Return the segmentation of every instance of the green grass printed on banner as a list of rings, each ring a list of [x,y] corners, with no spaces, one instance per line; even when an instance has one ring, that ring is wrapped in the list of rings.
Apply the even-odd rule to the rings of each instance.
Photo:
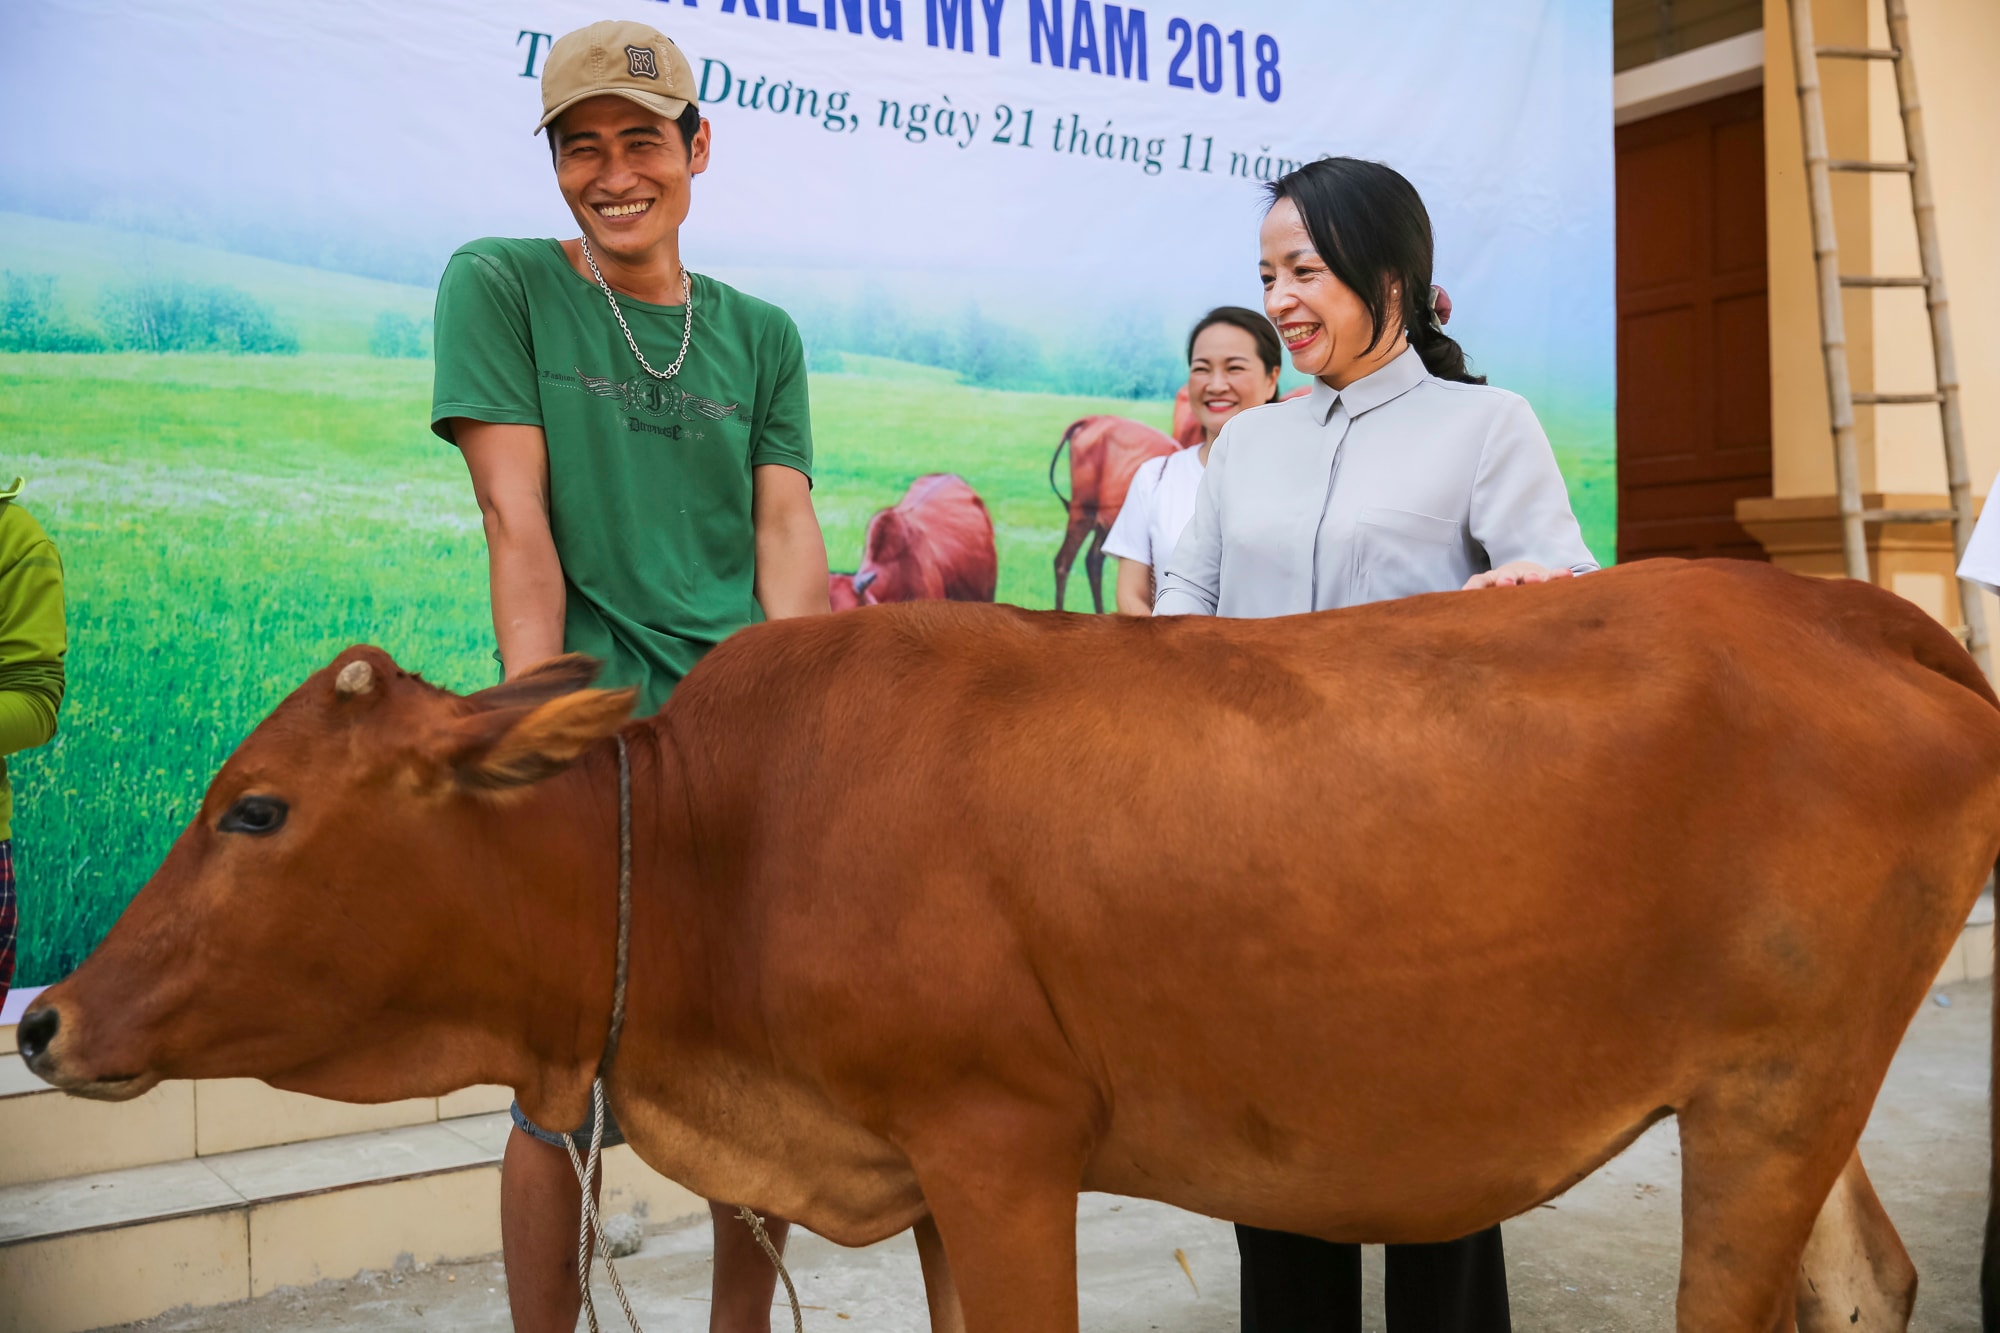
[[[483,537],[462,462],[427,430],[431,363],[309,353],[298,357],[0,354],[0,467],[29,477],[22,503],[50,530],[65,560],[71,642],[68,693],[56,742],[12,758],[22,916],[19,985],[53,982],[91,949],[193,814],[212,774],[245,733],[306,676],[351,642],[373,642],[436,682],[465,691],[493,679]],[[1114,412],[1165,426],[1168,405],[968,389],[936,370],[848,356],[844,373],[812,377],[818,508],[835,568],[854,568],[867,519],[923,471],[956,470],[986,499],[999,533],[1001,599],[1039,608],[1052,604],[1051,560],[1063,530],[1063,511],[1047,487],[1048,458],[1064,426],[1086,412]],[[1613,472],[1608,451],[1562,444],[1567,423],[1550,422],[1590,542],[1608,553]],[[1080,568],[1071,583],[1071,606],[1089,606]]]
[[[81,961],[192,815],[211,775],[247,731],[305,676],[351,642],[373,641],[431,679],[460,690],[491,683],[484,543],[462,462],[427,430],[430,363],[324,356],[260,358],[21,354],[0,357],[0,463],[30,478],[22,503],[49,528],[65,560],[70,631],[69,686],[56,742],[12,759],[23,924],[19,984],[51,982]],[[921,372],[900,378],[815,377],[812,387],[820,468],[816,497],[835,564],[854,567],[868,515],[898,498],[916,471],[948,467],[965,473],[991,506],[1002,541],[1001,597],[1046,606],[1063,513],[1046,487],[1047,458],[1065,424],[1087,411],[1125,411],[1164,424],[1166,407],[968,390]]]

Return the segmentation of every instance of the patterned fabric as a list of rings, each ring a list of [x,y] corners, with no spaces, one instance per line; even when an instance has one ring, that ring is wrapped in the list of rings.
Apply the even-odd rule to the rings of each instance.
[[[15,970],[18,915],[11,839],[0,840],[0,1004],[4,1004]]]

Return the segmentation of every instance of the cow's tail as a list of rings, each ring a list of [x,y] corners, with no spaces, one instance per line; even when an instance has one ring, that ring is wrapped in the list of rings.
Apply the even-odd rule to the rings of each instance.
[[[1056,481],[1057,469],[1066,448],[1070,448],[1073,435],[1084,423],[1084,419],[1079,419],[1071,424],[1064,432],[1052,455],[1048,473],[1049,483],[1054,494],[1067,510],[1070,504],[1070,497],[1063,494]]]

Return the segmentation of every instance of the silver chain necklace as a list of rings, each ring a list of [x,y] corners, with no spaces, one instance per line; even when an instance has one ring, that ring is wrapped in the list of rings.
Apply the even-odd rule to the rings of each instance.
[[[631,350],[643,370],[656,379],[667,380],[677,375],[687,355],[691,339],[692,319],[691,278],[685,266],[681,267],[683,291],[684,331],[678,355],[664,372],[653,368],[640,350],[611,289],[603,277],[594,259],[586,238],[580,240],[582,254],[595,280],[603,292]]]

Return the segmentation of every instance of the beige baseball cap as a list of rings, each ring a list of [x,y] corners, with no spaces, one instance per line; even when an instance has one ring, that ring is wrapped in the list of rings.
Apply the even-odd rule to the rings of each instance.
[[[698,105],[695,81],[688,61],[669,38],[648,25],[623,21],[601,21],[566,34],[555,41],[545,61],[541,82],[543,114],[534,131],[538,134],[566,109],[593,96],[617,95],[670,119],[677,119],[690,105]]]

